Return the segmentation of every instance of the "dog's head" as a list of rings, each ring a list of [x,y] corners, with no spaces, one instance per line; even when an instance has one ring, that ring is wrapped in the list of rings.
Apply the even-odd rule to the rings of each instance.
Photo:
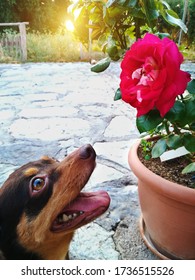
[[[85,145],[68,156],[63,161],[59,162],[47,157],[44,157],[37,161],[26,164],[11,174],[0,190],[0,249],[6,258],[11,259],[62,259],[66,256],[73,233],[76,229],[92,221],[106,211],[110,203],[110,199],[107,193],[102,191],[91,193],[81,193],[81,189],[84,187],[95,167],[95,161],[96,155],[94,149],[89,145]]]

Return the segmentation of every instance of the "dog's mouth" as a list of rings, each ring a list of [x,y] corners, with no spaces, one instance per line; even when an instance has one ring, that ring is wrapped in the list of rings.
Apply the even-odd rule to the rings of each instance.
[[[59,213],[57,217],[52,224],[51,229],[52,232],[60,232],[65,231],[74,230],[92,221],[101,215],[108,209],[110,202],[110,198],[106,191],[98,191],[96,192],[84,193],[84,192],[79,194],[75,200],[74,200],[66,207]]]
[[[110,198],[106,191],[98,191],[96,192],[79,192],[71,202],[62,209],[53,222],[50,229],[53,232],[70,232],[92,221],[98,217],[102,214],[108,209],[110,202]],[[85,145],[70,155],[70,158],[76,159],[76,163],[81,165],[83,170],[85,170],[85,180],[80,182],[79,190],[81,190],[85,185],[94,170],[96,154],[94,150],[91,145]],[[75,168],[76,169],[80,169],[80,166]],[[82,172],[82,177],[84,174]]]

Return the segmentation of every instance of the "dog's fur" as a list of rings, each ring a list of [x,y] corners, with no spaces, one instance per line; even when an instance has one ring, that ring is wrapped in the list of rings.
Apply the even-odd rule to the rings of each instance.
[[[0,257],[7,259],[62,259],[66,258],[71,240],[76,229],[90,222],[106,211],[109,206],[110,198],[106,192],[84,193],[80,192],[87,182],[95,167],[96,153],[90,145],[85,145],[68,156],[63,161],[59,162],[48,157],[44,157],[37,161],[26,164],[11,174],[0,190]]]

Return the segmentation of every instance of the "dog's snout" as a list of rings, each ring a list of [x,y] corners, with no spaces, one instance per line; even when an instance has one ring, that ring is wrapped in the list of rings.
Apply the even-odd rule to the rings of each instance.
[[[87,144],[80,148],[80,154],[79,154],[81,159],[83,159],[94,158],[95,160],[96,155],[95,151],[91,145],[89,144]]]

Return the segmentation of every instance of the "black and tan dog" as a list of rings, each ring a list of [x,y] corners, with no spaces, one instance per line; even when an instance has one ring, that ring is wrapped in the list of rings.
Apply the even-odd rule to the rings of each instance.
[[[0,254],[6,259],[65,259],[75,230],[84,225],[90,222],[105,212],[109,206],[110,199],[107,193],[103,191],[99,191],[94,193],[80,192],[87,182],[95,167],[95,163],[96,155],[94,149],[89,145],[85,145],[68,156],[63,161],[59,162],[47,157],[44,157],[37,161],[26,164],[11,174],[0,190]]]

